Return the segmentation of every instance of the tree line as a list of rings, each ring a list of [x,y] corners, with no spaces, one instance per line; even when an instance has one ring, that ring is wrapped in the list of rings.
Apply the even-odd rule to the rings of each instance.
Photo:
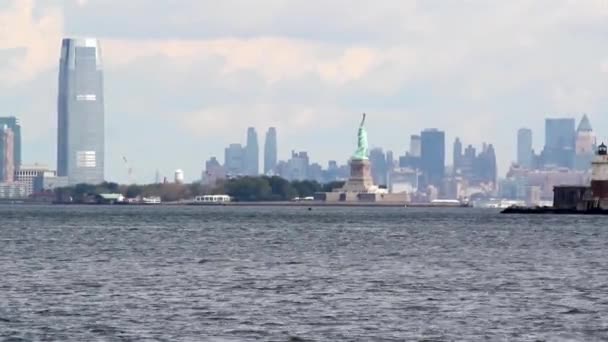
[[[310,180],[290,181],[277,176],[267,177],[269,176],[251,177],[247,176],[219,181],[215,186],[207,186],[197,182],[189,184],[163,183],[159,184],[131,185],[122,185],[110,182],[105,182],[97,185],[85,184],[78,184],[73,186],[57,188],[53,191],[57,202],[70,202],[83,203],[92,197],[105,193],[120,193],[127,198],[148,197],[157,196],[161,198],[163,202],[170,202],[191,199],[200,195],[226,194],[232,197],[234,201],[286,201],[298,197],[302,198],[312,196],[318,192],[329,192],[336,188],[341,188],[345,182],[333,182],[325,184]]]

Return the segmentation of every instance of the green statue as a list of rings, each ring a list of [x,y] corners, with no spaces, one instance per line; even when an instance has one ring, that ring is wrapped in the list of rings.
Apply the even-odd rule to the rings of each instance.
[[[364,126],[366,115],[364,112],[358,131],[358,145],[357,149],[352,158],[360,160],[364,160],[368,159],[368,148],[367,133]]]

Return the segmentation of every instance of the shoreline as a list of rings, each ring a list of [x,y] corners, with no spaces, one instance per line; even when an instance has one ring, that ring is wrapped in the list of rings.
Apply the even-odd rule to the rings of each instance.
[[[395,208],[473,208],[469,205],[439,204],[423,203],[373,202],[341,202],[303,201],[299,202],[285,201],[236,202],[212,203],[178,202],[148,203],[91,203],[47,202],[40,202],[24,200],[12,200],[10,201],[0,201],[0,205],[46,205],[89,206],[163,206],[167,207],[176,206],[194,206],[215,207],[219,206],[226,207],[309,207],[372,207]]]

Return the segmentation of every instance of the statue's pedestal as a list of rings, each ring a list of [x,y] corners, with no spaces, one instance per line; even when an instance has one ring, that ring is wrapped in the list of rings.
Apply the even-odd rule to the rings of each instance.
[[[374,186],[373,179],[371,173],[371,165],[369,159],[352,159],[350,163],[350,178],[341,189],[337,189],[337,191],[342,192],[353,192],[360,193],[375,192],[378,188]]]

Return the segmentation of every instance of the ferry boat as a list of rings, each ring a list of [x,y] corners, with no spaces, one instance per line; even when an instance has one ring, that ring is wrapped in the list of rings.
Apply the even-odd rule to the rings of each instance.
[[[226,195],[204,195],[202,196],[196,196],[194,199],[193,204],[222,204],[230,202],[231,200],[230,196]]]

